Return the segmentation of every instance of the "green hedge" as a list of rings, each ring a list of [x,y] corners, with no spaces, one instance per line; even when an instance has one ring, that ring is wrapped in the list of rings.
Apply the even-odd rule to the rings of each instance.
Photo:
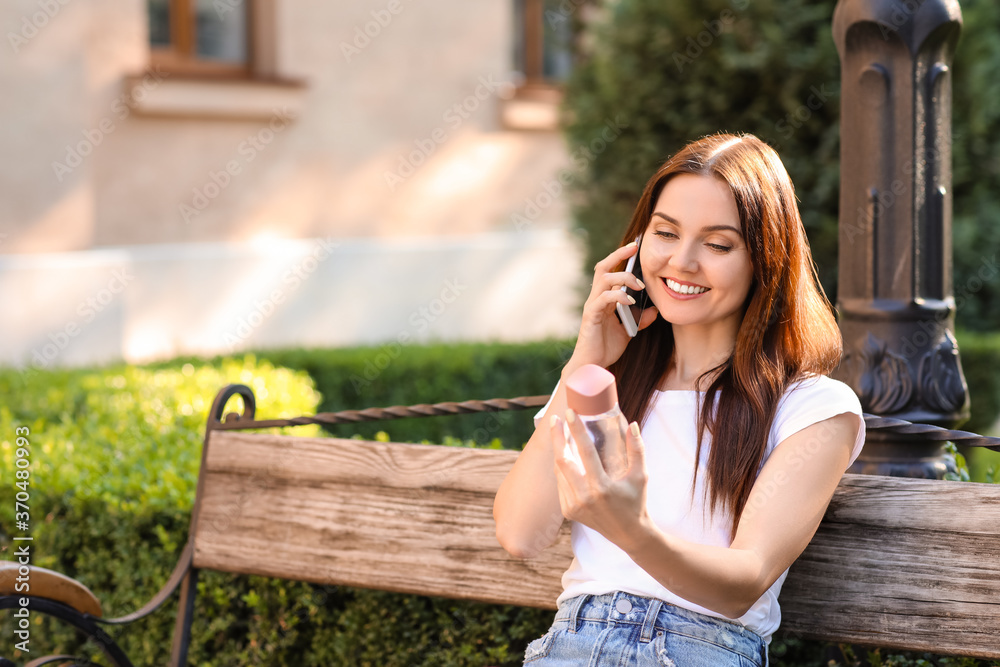
[[[306,372],[277,368],[250,355],[241,360],[227,359],[210,366],[179,363],[176,368],[156,370],[124,366],[96,370],[0,371],[0,395],[17,398],[0,406],[0,460],[6,469],[13,469],[13,449],[8,439],[16,424],[29,427],[33,438],[32,481],[36,491],[73,498],[94,498],[126,511],[141,508],[179,507],[188,510],[193,500],[190,492],[197,477],[204,423],[215,393],[228,383],[241,382],[254,388],[260,405],[259,416],[295,415],[314,410],[320,398]],[[7,526],[12,507],[0,506],[0,517]],[[229,409],[242,405],[236,398]]]
[[[316,413],[320,398],[309,375],[248,356],[239,359],[181,360],[152,366],[36,372],[0,371],[0,395],[13,398],[0,407],[0,470],[14,470],[14,428],[28,426],[32,445],[31,509],[34,563],[75,577],[96,592],[110,617],[132,612],[156,593],[170,573],[186,540],[207,411],[218,389],[231,382],[248,383],[255,391],[260,419]],[[206,572],[201,575],[189,663],[200,665],[519,665],[525,644],[547,629],[552,612],[268,579]],[[169,650],[176,604],[173,600],[152,616],[113,633],[137,665],[164,664]],[[48,652],[63,651],[99,659],[96,646],[83,644],[71,630],[35,614],[30,656],[5,655],[19,661]],[[11,553],[15,487],[5,473],[0,491],[0,555]],[[0,637],[13,637],[9,617],[0,616]],[[315,367],[340,371],[318,351]],[[400,428],[394,433],[395,439],[421,441]],[[444,435],[436,443],[474,446]],[[297,427],[295,434],[318,434],[318,427]],[[418,394],[398,394],[400,403],[414,402]],[[305,362],[309,353],[287,353]],[[389,434],[374,432],[369,437],[386,440]],[[4,640],[1,656],[13,645]]]
[[[313,377],[322,396],[320,410],[328,411],[383,406],[445,402],[551,394],[573,349],[572,341],[549,340],[524,344],[437,344],[401,347],[391,345],[343,349],[270,351],[260,353],[275,364],[303,370]],[[356,432],[369,439],[378,431],[386,431],[394,439],[441,442],[444,437],[460,435],[484,446],[498,440],[507,448],[520,449],[534,431],[533,417],[535,410],[427,418],[329,427],[331,433],[345,438]]]
[[[257,355],[275,365],[305,371],[314,381],[321,396],[319,411],[334,411],[403,405],[551,394],[576,341],[551,339],[538,342],[519,344],[444,343],[402,346],[395,343],[375,346],[332,349],[283,349],[260,351]],[[338,437],[360,436],[371,440],[378,432],[387,432],[392,440],[443,442],[445,438],[459,435],[480,445],[498,445],[518,450],[529,439],[534,429],[532,417],[536,410],[409,419],[329,426],[326,432]],[[184,357],[154,365],[149,368],[174,368],[183,363],[220,363],[226,357],[218,357],[207,362],[194,357]]]
[[[407,346],[385,364],[385,348],[270,351],[240,358],[182,359],[150,366],[21,373],[0,369],[0,394],[17,398],[0,407],[0,469],[13,470],[13,427],[27,424],[32,439],[32,509],[35,563],[78,578],[98,594],[108,615],[127,614],[152,597],[168,576],[186,539],[206,412],[217,390],[232,381],[253,386],[260,418],[292,416],[325,410],[550,393],[571,348],[571,341],[550,341],[527,345],[455,345]],[[206,572],[201,575],[191,653],[191,665],[520,665],[525,644],[544,633],[551,621],[550,611]],[[530,435],[532,409],[493,424],[487,415],[406,420],[364,425],[364,437],[457,445],[520,448]],[[118,637],[136,664],[161,664],[166,660],[176,604],[172,601],[161,611],[124,629]],[[36,617],[32,649],[98,655],[58,624]],[[827,665],[825,645],[778,637],[772,647],[775,665]],[[0,553],[9,553],[14,492],[6,477],[0,492]],[[998,355],[996,340],[980,335],[965,358],[967,367],[978,367],[975,354]],[[931,662],[896,661],[880,664],[977,664],[942,660]],[[9,620],[0,616],[0,636],[12,637]],[[362,385],[355,378],[381,365]],[[478,443],[466,437],[482,428]],[[300,427],[296,433],[316,432],[314,427]]]
[[[1000,335],[965,331],[958,331],[957,336],[963,369],[969,388],[971,399],[971,417],[961,428],[965,430],[988,435],[1000,435],[994,427],[1000,418],[1000,372]],[[962,452],[968,460],[973,482],[1000,481],[1000,453],[978,448],[961,447]]]

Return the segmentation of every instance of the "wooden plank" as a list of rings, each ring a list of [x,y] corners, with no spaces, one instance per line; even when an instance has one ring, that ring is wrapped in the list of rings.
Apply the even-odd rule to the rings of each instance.
[[[85,585],[61,573],[45,568],[29,565],[29,573],[26,578],[21,575],[22,564],[13,560],[2,560],[0,564],[0,596],[12,596],[21,594],[27,597],[46,598],[60,602],[82,613],[86,613],[98,618],[103,616],[100,601]]]
[[[803,636],[870,645],[992,658],[1000,658],[1000,486],[992,485],[851,475],[845,475],[815,537],[791,569],[781,594],[782,630]]]
[[[554,544],[535,560],[512,559],[497,543],[491,505],[497,489],[517,457],[517,452],[322,438],[317,439],[217,431],[210,438],[201,513],[195,539],[195,567],[551,609],[561,589],[560,577],[572,558],[567,521]],[[782,591],[782,631],[830,640],[985,657],[1000,657],[1000,486],[853,475],[846,475],[814,540],[793,567]]]
[[[996,536],[1000,509],[995,502],[1000,495],[1000,486],[971,483],[863,475],[846,475],[825,517],[829,521],[843,522],[888,527],[918,527],[934,531],[974,533]]]
[[[525,561],[511,557],[496,542],[492,506],[496,490],[517,457],[517,452],[374,442],[329,438],[314,439],[217,431],[211,436],[206,463],[204,493],[195,541],[194,567],[361,587],[554,609],[562,574],[571,562],[570,524],[566,521],[554,545],[538,558]]]

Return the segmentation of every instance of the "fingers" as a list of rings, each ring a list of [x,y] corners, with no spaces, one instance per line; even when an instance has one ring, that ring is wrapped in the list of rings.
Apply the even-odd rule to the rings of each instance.
[[[606,290],[590,298],[584,307],[584,318],[586,322],[595,323],[599,323],[608,317],[613,317],[612,313],[616,304],[620,303],[626,306],[635,306],[635,300],[624,292],[619,290]]]
[[[606,290],[610,284],[627,285],[636,289],[641,289],[641,284],[631,272],[620,271],[616,272],[615,268],[627,262],[627,260],[638,252],[638,244],[634,241],[617,249],[595,265],[595,275],[594,286],[605,276],[614,275],[617,283],[601,282]]]
[[[572,443],[568,443],[565,438],[562,420],[556,415],[552,415],[550,422],[550,431],[557,473],[564,475],[567,469],[576,471],[580,476],[586,473],[578,453],[578,450],[574,448]]]
[[[594,287],[599,285],[607,290],[612,283],[603,279],[606,276],[613,273],[621,273],[617,280],[617,285],[627,284],[631,287],[636,288],[634,277],[629,278],[630,272],[615,269],[624,269],[629,259],[637,254],[638,248],[635,241],[614,251],[595,265],[594,274]]]
[[[565,443],[564,433],[562,427],[561,421],[558,415],[553,414],[550,419],[550,430],[553,446],[556,451],[557,458],[561,452],[561,448]]]
[[[598,297],[597,302],[602,310],[607,309],[617,303],[621,303],[627,306],[635,305],[636,300],[625,292],[617,289],[612,289],[601,293]]]
[[[627,286],[635,290],[640,290],[645,289],[645,285],[634,273],[622,271],[618,272],[606,273],[600,276],[595,277],[595,284],[600,283],[604,289],[615,289],[623,286]]]
[[[558,416],[553,414],[550,419],[550,429],[552,440],[554,459],[554,472],[557,479],[557,488],[560,502],[560,506],[563,516],[568,519],[569,501],[565,488],[567,483],[565,478],[564,469],[566,458],[566,445],[563,433],[562,423]]]
[[[595,479],[599,479],[604,472],[603,466],[591,436],[583,422],[571,408],[566,410],[566,421],[573,439],[577,446],[577,450],[583,469],[583,473]]]
[[[604,259],[598,262],[595,266],[595,272],[605,273],[609,272],[616,266],[623,261],[627,259],[637,252],[637,243],[634,241],[626,245],[617,249],[611,253]]]
[[[643,478],[647,477],[644,444],[642,440],[638,423],[633,421],[628,427],[626,433],[626,442],[628,461],[628,469],[627,476],[639,476]]]

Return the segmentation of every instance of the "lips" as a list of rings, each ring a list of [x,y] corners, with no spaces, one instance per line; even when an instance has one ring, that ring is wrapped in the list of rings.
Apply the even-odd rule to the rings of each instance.
[[[675,280],[671,278],[663,278],[662,280],[669,290],[678,294],[688,296],[694,296],[707,292],[710,288],[690,283]]]

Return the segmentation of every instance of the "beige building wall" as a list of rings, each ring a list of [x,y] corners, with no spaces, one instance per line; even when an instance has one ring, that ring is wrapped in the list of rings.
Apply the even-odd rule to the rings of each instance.
[[[478,308],[431,322],[413,338],[526,339],[575,333],[576,283],[582,249],[570,232],[559,180],[571,162],[558,130],[510,130],[501,121],[514,85],[512,0],[416,2],[409,0],[332,3],[315,0],[259,0],[258,67],[271,81],[204,83],[150,67],[145,3],[140,0],[11,0],[0,5],[6,43],[0,49],[0,189],[0,296],[16,315],[0,335],[0,363],[26,364],[73,322],[81,328],[47,363],[84,363],[121,358],[137,361],[188,352],[225,352],[252,346],[373,344],[397,339],[402,329],[396,314],[373,307],[365,293],[404,264],[410,269],[388,302],[402,313],[434,298],[451,278],[472,286],[462,298]],[[285,289],[287,298],[235,346],[221,341],[270,293]],[[280,276],[324,245],[337,248],[291,292]],[[133,278],[85,323],[81,305],[106,290],[124,266]],[[357,312],[350,326],[336,334],[324,312]],[[538,320],[537,285],[548,282],[544,317]]]

